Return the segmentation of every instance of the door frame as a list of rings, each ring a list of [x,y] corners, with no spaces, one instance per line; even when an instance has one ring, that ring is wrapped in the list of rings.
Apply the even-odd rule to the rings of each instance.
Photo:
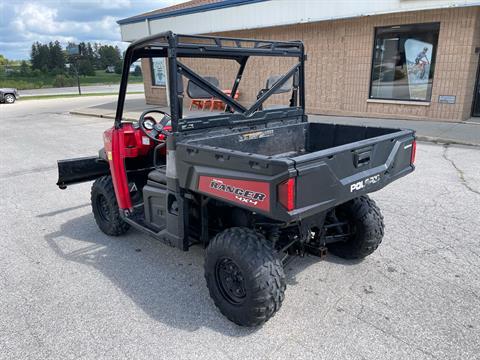
[[[474,117],[480,117],[480,111],[479,113],[475,113],[475,108],[477,107],[477,103],[480,103],[480,89],[479,90],[480,84],[480,47],[479,47],[475,49],[475,53],[479,54],[478,58],[478,62],[476,74],[476,79],[474,89],[473,99],[472,103],[471,116]]]

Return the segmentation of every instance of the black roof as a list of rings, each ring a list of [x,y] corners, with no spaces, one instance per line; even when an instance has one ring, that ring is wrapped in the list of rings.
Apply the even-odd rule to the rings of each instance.
[[[134,41],[129,47],[129,51],[133,51],[135,58],[146,57],[168,56],[168,49],[174,49],[176,56],[191,57],[241,58],[247,56],[272,56],[295,57],[302,57],[304,52],[303,43],[300,41],[279,41],[250,39],[215,36],[175,34],[171,31],[157,34]]]

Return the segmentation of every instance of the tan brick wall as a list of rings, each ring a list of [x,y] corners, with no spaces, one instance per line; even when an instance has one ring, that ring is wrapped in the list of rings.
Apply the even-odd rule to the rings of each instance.
[[[308,59],[306,67],[307,95],[307,112],[322,114],[431,120],[458,121],[467,119],[470,115],[478,58],[474,48],[480,46],[480,7],[469,7],[393,14],[252,30],[223,33],[221,35],[265,39],[288,40],[300,39],[305,43]],[[423,23],[440,21],[440,31],[437,52],[435,74],[433,83],[431,104],[427,106],[367,102],[369,93],[374,27],[400,24]],[[239,89],[241,102],[247,103],[253,100],[269,75],[285,72],[292,63],[287,63],[283,59],[251,58]],[[208,61],[203,59],[187,62],[202,75],[217,75],[223,88],[230,88],[236,66],[220,60]],[[438,104],[438,95],[456,95],[456,104]]]
[[[296,59],[286,58],[267,58],[253,57],[248,60],[238,91],[240,96],[239,101],[247,105],[253,103],[256,99],[258,92],[266,86],[266,80],[271,76],[285,73],[296,63]],[[231,89],[240,64],[235,61],[231,60],[203,59],[179,59],[196,72],[203,76],[214,76],[218,78],[221,89]],[[266,105],[288,101],[289,94],[278,94],[271,98]],[[186,102],[190,102],[187,94],[185,94]],[[184,85],[186,90],[187,83],[185,80]]]
[[[142,67],[142,71],[144,82],[145,96],[147,104],[154,104],[163,106],[167,106],[167,99],[166,88],[163,86],[152,86],[151,64],[149,59],[142,59],[141,61]]]

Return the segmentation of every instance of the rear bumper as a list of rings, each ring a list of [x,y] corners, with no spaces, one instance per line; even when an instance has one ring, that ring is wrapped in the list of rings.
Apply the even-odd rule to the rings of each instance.
[[[85,157],[58,161],[58,173],[59,175],[57,185],[60,189],[64,189],[69,185],[95,180],[96,178],[110,174],[109,164],[104,160],[96,156],[92,156],[90,157]]]

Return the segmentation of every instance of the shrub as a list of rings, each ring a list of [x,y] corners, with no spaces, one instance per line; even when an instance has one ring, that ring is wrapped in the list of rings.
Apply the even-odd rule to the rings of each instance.
[[[38,88],[42,87],[43,84],[41,82],[39,83],[31,82],[23,80],[20,80],[0,79],[0,88],[15,88],[19,90]]]
[[[31,75],[34,77],[38,77],[42,76],[42,72],[38,69],[34,69],[36,70],[32,70]]]
[[[65,73],[64,69],[62,69],[57,67],[53,69],[50,73],[50,74],[55,76],[62,75]]]
[[[115,64],[115,73],[117,74],[121,74],[122,72],[122,68],[123,64],[121,62],[117,62],[119,63]]]
[[[53,81],[52,86],[55,87],[63,87],[74,86],[75,84],[75,80],[64,75],[56,75]]]
[[[20,75],[24,77],[29,75],[31,71],[30,67],[29,66],[26,61],[22,61],[21,63],[20,70]]]
[[[80,60],[78,64],[79,70],[79,74],[85,76],[95,76],[95,70],[93,66],[89,60],[85,59],[86,60]]]

